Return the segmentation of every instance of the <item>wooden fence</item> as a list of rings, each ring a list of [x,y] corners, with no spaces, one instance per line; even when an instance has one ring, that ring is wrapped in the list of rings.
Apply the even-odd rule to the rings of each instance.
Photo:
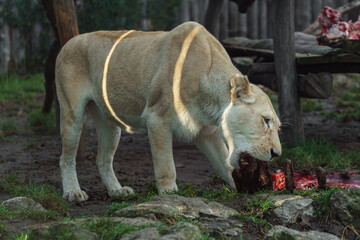
[[[214,35],[220,40],[226,38],[236,36],[245,36],[252,39],[271,38],[273,33],[274,23],[269,14],[272,4],[272,0],[257,0],[245,15],[238,12],[236,3],[225,0],[221,13],[218,30]],[[31,29],[31,36],[26,39],[21,35],[19,30],[14,26],[2,23],[0,14],[0,74],[10,71],[26,71],[24,64],[25,64],[26,54],[35,55],[39,55],[41,45],[39,39],[40,35],[45,35],[49,39],[53,38],[49,26],[45,26],[40,22],[33,22]],[[295,31],[302,31],[314,21],[315,21],[321,10],[321,8],[325,5],[335,8],[354,0],[295,0]],[[178,8],[178,24],[188,21],[196,21],[203,24],[208,3],[208,0],[182,0]],[[146,30],[150,28],[151,22],[144,16],[142,29]],[[76,0],[78,8],[84,5],[85,0]],[[29,0],[33,4],[41,4],[41,0]],[[26,52],[24,48],[30,44],[31,46],[31,52]],[[0,0],[0,12],[2,8],[5,0]],[[147,0],[141,0],[142,4],[146,6]]]

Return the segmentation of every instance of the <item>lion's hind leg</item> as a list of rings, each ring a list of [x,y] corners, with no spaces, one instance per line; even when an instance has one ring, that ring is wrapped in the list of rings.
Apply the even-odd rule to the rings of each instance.
[[[112,122],[106,119],[93,101],[89,105],[90,112],[95,124],[98,138],[98,150],[96,162],[102,180],[105,185],[110,196],[121,195],[121,194],[128,195],[134,192],[132,188],[126,186],[122,187],[116,177],[115,173],[113,169],[113,158],[119,142],[121,134],[121,129]]]
[[[82,129],[83,124],[85,120],[85,108],[86,102],[82,103],[78,102],[74,100],[70,103],[68,100],[69,98],[65,96],[64,92],[58,91],[59,102],[60,106],[60,130],[62,142],[62,154],[60,158],[60,163],[59,163],[61,172],[63,189],[63,198],[68,200],[71,202],[79,202],[88,200],[88,195],[80,189],[76,171],[76,156]]]

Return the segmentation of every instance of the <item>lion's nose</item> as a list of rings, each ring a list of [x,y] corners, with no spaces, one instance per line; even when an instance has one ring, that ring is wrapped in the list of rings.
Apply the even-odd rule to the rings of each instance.
[[[272,159],[279,156],[279,154],[275,152],[274,153],[274,149],[272,147],[270,151],[271,153],[271,159]]]

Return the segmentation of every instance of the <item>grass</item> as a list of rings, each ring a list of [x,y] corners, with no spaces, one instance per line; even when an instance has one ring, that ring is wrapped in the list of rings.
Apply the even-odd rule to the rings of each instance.
[[[135,203],[123,202],[119,203],[113,203],[109,206],[108,210],[105,213],[105,215],[110,216],[115,212],[119,210],[130,206],[135,205]]]
[[[14,115],[14,111],[22,113],[24,111],[28,119],[28,126],[24,127],[29,127],[34,131],[40,134],[54,134],[56,131],[55,112],[53,111],[47,114],[41,111],[41,106],[38,98],[43,96],[45,91],[44,84],[44,78],[42,74],[28,75],[20,75],[13,73],[9,74],[0,75],[0,104],[5,105],[9,115]],[[8,121],[1,124],[1,129],[5,137],[6,136],[13,135],[19,132],[18,128],[12,121]]]
[[[8,74],[0,75],[0,101],[6,102],[11,101],[18,104],[21,103],[25,104],[27,101],[32,99],[44,93],[44,78],[42,74],[28,75],[21,76],[17,74],[13,73]]]
[[[0,239],[8,239],[9,237],[9,233],[7,229],[5,224],[1,223],[0,224]]]
[[[274,203],[268,199],[262,200],[256,197],[255,197],[251,199],[247,201],[246,201],[242,208],[243,209],[238,209],[239,213],[236,216],[240,221],[252,224],[261,228],[268,230],[270,229],[270,226],[267,220],[263,217],[265,212],[269,211],[274,207]]]
[[[337,98],[336,102],[337,108],[340,110],[336,112],[324,112],[325,116],[330,117],[334,119],[339,122],[355,121],[359,121],[360,119],[360,79],[358,79],[358,86],[353,86],[347,90],[343,92],[341,96]]]
[[[150,226],[146,225],[139,227],[134,227],[126,225],[119,223],[117,223],[107,219],[99,219],[101,220],[96,220],[88,222],[85,222],[83,225],[84,228],[89,230],[98,234],[100,239],[106,239],[113,240],[118,239],[122,236],[126,234],[130,233]]]
[[[210,185],[207,189],[201,189],[196,186],[197,185],[191,184],[185,184],[183,187],[179,188],[178,192],[175,192],[175,194],[187,197],[191,197],[191,198],[195,197],[199,197],[204,198],[209,200],[218,201],[232,200],[236,198],[238,194],[235,190],[231,190],[226,186],[224,185],[222,189],[218,190],[214,190]]]
[[[350,150],[341,151],[335,146],[331,142],[311,140],[310,141],[306,141],[302,144],[294,148],[288,149],[283,147],[283,152],[281,156],[276,159],[275,161],[282,165],[286,159],[290,159],[294,162],[296,167],[300,169],[311,169],[315,167],[320,166],[330,170],[345,169],[355,169],[360,167],[360,153]]]
[[[41,211],[35,210],[24,210],[8,209],[4,206],[0,206],[0,219],[5,220],[22,219],[27,218],[31,218],[36,219],[42,221],[54,220],[59,218],[59,214],[56,212],[52,210]]]
[[[55,114],[54,110],[49,113],[45,113],[41,111],[43,110],[37,109],[39,110],[34,110],[29,114],[28,118],[31,129],[38,133],[43,134],[54,134],[56,131],[56,127]]]
[[[10,121],[6,121],[1,124],[1,129],[3,133],[4,136],[9,136],[18,134],[18,129],[14,123],[15,122]]]
[[[319,103],[317,100],[313,99],[301,99],[301,103],[300,101],[302,111],[305,112],[318,111],[323,109],[324,108],[323,104]]]
[[[60,192],[56,191],[54,187],[49,185],[41,185],[39,186],[34,183],[30,183],[26,184],[20,182],[17,175],[13,174],[10,174],[4,178],[2,182],[2,187],[7,191],[14,197],[21,196],[30,198],[39,203],[47,210],[51,210],[54,211],[47,216],[41,216],[44,218],[55,215],[55,213],[60,214],[58,215],[63,215],[67,214],[68,210],[68,204],[63,200]],[[35,213],[28,212],[31,215],[35,215]]]
[[[309,190],[295,190],[292,194],[303,196],[309,196],[314,200],[318,207],[315,210],[315,215],[318,216],[329,213],[330,211],[330,207],[329,202],[331,197],[336,191],[340,191],[342,190],[340,187],[332,186],[327,189],[328,190],[323,190],[319,191],[315,188],[313,188]]]

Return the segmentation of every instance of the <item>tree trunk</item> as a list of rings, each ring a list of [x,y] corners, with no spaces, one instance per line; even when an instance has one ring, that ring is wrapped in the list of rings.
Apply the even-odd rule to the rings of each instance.
[[[258,0],[257,2],[259,10],[258,19],[259,17],[259,37],[260,39],[264,39],[267,38],[267,5],[266,0]]]
[[[324,0],[324,6],[328,6],[332,8],[335,8],[336,4],[335,5],[335,0]]]
[[[247,27],[248,31],[247,34],[248,38],[253,39],[258,39],[258,5],[259,4],[255,3],[249,9],[247,13]]]
[[[48,52],[47,56],[45,60],[45,67],[44,71],[45,81],[45,86],[46,92],[45,99],[43,107],[43,112],[48,113],[50,113],[53,101],[54,101],[55,95],[55,65],[57,56],[60,52],[61,46],[58,39],[55,39],[49,49]],[[57,122],[57,127],[59,127],[59,122]],[[58,131],[59,133],[59,128]]]
[[[198,1],[192,0],[191,3],[191,21],[194,21],[199,22],[200,18],[199,14],[200,12],[200,2]]]
[[[273,12],[272,7],[272,0],[268,0],[266,1],[267,3],[267,36],[268,38],[272,38],[273,36],[273,24],[274,22],[272,18],[273,17],[272,10]]]
[[[219,34],[219,23],[221,10],[224,2],[224,0],[209,0],[209,2],[205,17],[205,28],[212,34],[217,38],[218,38]]]
[[[248,30],[247,25],[247,14],[245,14],[241,13],[240,15],[239,13],[239,35],[242,37],[246,37],[247,35]]]
[[[322,0],[318,0],[316,1],[312,1],[312,7],[311,11],[312,17],[312,22],[316,21],[318,16],[320,15],[322,7],[323,7],[323,2]],[[310,27],[308,26],[307,26],[305,27]]]
[[[180,18],[179,23],[180,21],[180,24],[185,22],[190,21],[190,0],[182,0],[179,7],[180,12],[179,14]]]
[[[239,30],[239,23],[238,25],[239,19],[239,14],[238,12],[236,3],[235,3],[231,1],[229,3],[229,36],[231,37],[235,37],[239,35],[239,33],[238,28]]]
[[[296,16],[295,23],[295,31],[302,31],[311,24],[311,6],[312,0],[298,0],[296,1],[295,16]]]
[[[225,1],[221,10],[220,20],[220,24],[219,29],[220,29],[219,34],[219,40],[222,40],[229,37],[229,1]]]
[[[298,89],[296,67],[294,36],[294,0],[289,0],[285,1],[281,0],[273,0],[273,17],[276,28],[274,28],[274,53],[275,67],[278,84],[279,87],[278,98],[280,114],[283,124],[282,131],[285,145],[291,147],[295,146],[297,142],[303,141],[304,136]]]

